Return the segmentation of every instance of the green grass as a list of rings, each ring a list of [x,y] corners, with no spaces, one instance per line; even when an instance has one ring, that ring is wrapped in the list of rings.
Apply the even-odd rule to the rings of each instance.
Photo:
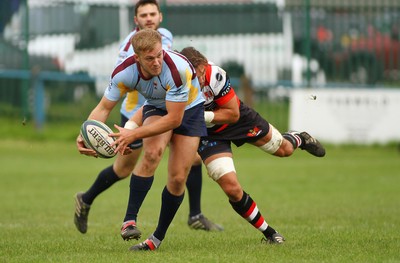
[[[204,214],[225,227],[225,231],[220,233],[209,233],[191,230],[187,226],[188,203],[186,198],[174,220],[161,247],[154,253],[132,253],[127,249],[138,241],[124,242],[118,235],[127,204],[129,180],[121,181],[96,199],[90,214],[88,234],[83,235],[78,232],[73,224],[74,194],[89,187],[101,169],[112,163],[112,160],[95,159],[78,154],[73,139],[57,140],[19,140],[3,139],[0,148],[1,171],[0,198],[0,262],[400,262],[400,209],[399,202],[400,168],[399,153],[395,145],[370,147],[352,146],[328,146],[326,158],[318,159],[298,150],[291,158],[279,158],[270,156],[248,145],[235,150],[236,168],[243,187],[253,198],[268,222],[287,238],[287,242],[281,246],[272,246],[259,243],[262,235],[233,211],[222,191],[204,172],[202,201]],[[166,180],[166,165],[164,160],[157,171],[155,181],[140,212],[139,223],[144,238],[153,232],[157,222],[160,203],[160,194]]]
[[[41,141],[49,141],[53,140],[58,141],[62,140],[67,141],[74,140],[79,132],[79,126],[87,117],[97,103],[97,98],[84,97],[79,103],[71,104],[54,103],[46,111],[45,124],[39,128],[32,116],[23,116],[19,107],[11,107],[5,104],[0,106],[0,133],[3,139],[7,138],[11,139]],[[289,107],[287,102],[283,101],[274,102],[266,100],[265,96],[259,96],[260,101],[256,105],[257,111],[282,132],[288,130],[288,115]],[[111,113],[107,121],[108,125],[113,128],[112,124],[120,124],[120,104],[118,104]]]

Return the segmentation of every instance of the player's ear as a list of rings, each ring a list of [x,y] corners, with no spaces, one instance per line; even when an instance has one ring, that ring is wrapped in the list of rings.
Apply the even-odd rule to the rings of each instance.
[[[163,21],[163,17],[161,12],[160,14],[160,18],[159,22],[161,23]]]

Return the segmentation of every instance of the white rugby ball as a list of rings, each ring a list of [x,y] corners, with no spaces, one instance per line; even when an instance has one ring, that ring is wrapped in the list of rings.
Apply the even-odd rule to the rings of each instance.
[[[113,151],[117,148],[110,145],[116,140],[112,137],[107,136],[113,132],[107,125],[102,122],[95,120],[86,120],[81,126],[80,133],[83,139],[83,141],[86,147],[92,149],[97,153],[99,157],[104,158],[112,158],[117,154]]]

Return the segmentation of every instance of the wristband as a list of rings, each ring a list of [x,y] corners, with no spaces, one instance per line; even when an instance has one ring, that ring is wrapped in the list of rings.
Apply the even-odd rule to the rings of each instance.
[[[139,127],[137,123],[135,121],[129,120],[125,123],[124,128],[131,130],[135,129],[135,128]]]
[[[206,123],[211,123],[215,116],[214,112],[210,111],[205,111],[204,114],[204,118]]]

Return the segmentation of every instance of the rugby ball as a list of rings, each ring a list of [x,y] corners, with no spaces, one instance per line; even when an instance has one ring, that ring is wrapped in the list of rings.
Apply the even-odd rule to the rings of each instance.
[[[107,125],[102,122],[95,120],[86,120],[81,126],[80,133],[83,139],[83,141],[86,147],[92,149],[97,153],[99,157],[104,158],[113,158],[116,154],[114,151],[116,147],[110,145],[116,140],[112,137],[107,136],[113,132]]]

